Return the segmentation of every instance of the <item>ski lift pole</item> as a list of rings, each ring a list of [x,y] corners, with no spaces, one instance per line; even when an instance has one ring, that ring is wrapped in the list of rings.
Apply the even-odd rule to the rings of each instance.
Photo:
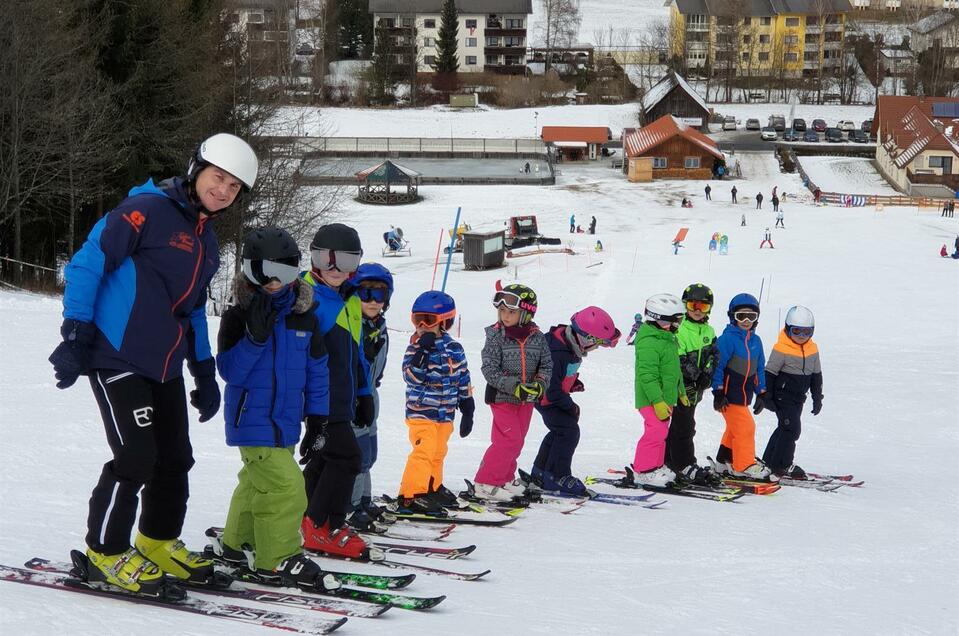
[[[461,212],[461,207],[458,207],[455,219],[453,232],[451,238],[448,257],[445,268],[441,291],[445,292],[450,267],[455,245]]]
[[[757,301],[758,300],[761,305],[762,302],[762,297],[763,291],[765,284],[765,278],[764,276],[761,283],[761,287]]]

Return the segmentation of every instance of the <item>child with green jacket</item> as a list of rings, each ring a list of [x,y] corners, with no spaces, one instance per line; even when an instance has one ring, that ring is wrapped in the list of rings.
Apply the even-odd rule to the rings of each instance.
[[[684,312],[681,300],[672,294],[657,294],[647,300],[645,311],[646,321],[640,326],[635,339],[635,405],[644,419],[644,432],[636,447],[633,468],[637,482],[650,485],[665,486],[674,480],[675,474],[664,465],[666,442],[673,408],[678,403],[689,405],[679,363],[678,344],[675,334],[682,321]]]

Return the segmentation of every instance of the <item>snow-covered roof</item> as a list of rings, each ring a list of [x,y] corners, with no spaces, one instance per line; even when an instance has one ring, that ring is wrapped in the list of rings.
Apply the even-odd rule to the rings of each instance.
[[[957,18],[956,14],[946,11],[940,11],[927,16],[920,20],[915,25],[908,27],[911,31],[922,34],[928,34],[948,24]]]
[[[642,103],[644,111],[648,112],[654,108],[659,102],[667,96],[672,89],[678,86],[695,100],[698,105],[704,110],[709,111],[708,107],[705,101],[687,82],[684,78],[671,69],[666,75],[650,88],[643,97]]]

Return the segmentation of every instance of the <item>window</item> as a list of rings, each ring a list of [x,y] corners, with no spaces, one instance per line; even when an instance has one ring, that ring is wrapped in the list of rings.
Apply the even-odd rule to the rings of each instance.
[[[508,36],[504,38],[505,42],[505,46],[510,47],[516,47],[523,46],[524,42],[522,37],[516,36]]]
[[[747,17],[749,16],[743,18],[743,25],[745,25],[747,26],[751,24],[751,17]]]
[[[759,40],[760,44],[768,44],[770,41],[770,35],[766,34],[762,34],[759,36]]]
[[[764,26],[768,26],[771,25],[771,17],[761,17],[760,20],[760,24]]]
[[[689,32],[686,36],[687,41],[694,42],[705,42],[706,40],[707,32],[701,31],[695,31],[693,32]]]
[[[743,43],[746,44],[750,43],[751,39],[751,35],[744,35],[743,38]]]
[[[806,26],[818,26],[819,22],[819,16],[815,15],[806,17]]]
[[[435,46],[436,41],[435,38],[429,37],[424,37],[423,40],[423,46],[426,47],[431,47]]]
[[[806,33],[804,40],[805,44],[811,44],[818,43],[819,37],[819,33]]]
[[[794,62],[798,61],[798,53],[794,52],[789,52],[791,53],[786,53],[784,56],[784,60],[787,62]]]
[[[475,19],[468,19],[466,20],[465,21],[465,28],[469,29],[472,28],[474,29],[477,28],[477,20]]]
[[[758,60],[762,62],[770,61],[769,60],[770,56],[769,52],[759,52],[758,56]]]
[[[473,37],[469,37],[465,39],[465,46],[468,47],[476,47],[477,45],[477,38]]]
[[[436,57],[432,55],[425,55],[423,59],[424,63],[429,66],[434,66],[436,62]]]
[[[506,28],[513,29],[520,29],[524,28],[524,20],[520,18],[506,18]]]
[[[799,17],[786,17],[785,20],[785,27],[798,27],[800,23]]]
[[[788,35],[784,37],[784,44],[788,46],[793,45],[798,45],[799,40],[798,35]]]
[[[837,31],[830,31],[823,34],[823,38],[825,42],[841,42],[841,33]]]
[[[477,57],[475,56],[467,56],[466,55],[465,60],[466,65],[471,66],[473,66],[477,64]]]
[[[395,24],[395,20],[392,18],[381,18],[378,23],[378,26],[384,28],[394,28]]]
[[[684,168],[689,169],[698,169],[700,166],[700,157],[685,157],[684,162]]]
[[[814,51],[812,52],[806,51],[808,52],[804,52],[804,58],[803,58],[805,62],[814,62],[818,61],[818,53]]]
[[[708,23],[707,16],[703,14],[695,14],[687,16],[686,24],[688,28],[701,28],[706,27]]]
[[[653,157],[653,169],[665,169],[667,166],[667,157]]]
[[[943,168],[945,165],[947,157],[939,156],[928,156],[928,168]]]
[[[491,46],[493,47],[500,46],[500,38],[496,37],[488,36],[486,39],[486,46]]]
[[[742,55],[742,61],[748,61],[750,57],[749,53],[747,52],[743,52]]]
[[[431,29],[436,28],[436,23],[435,19],[425,19],[424,22],[424,28],[428,28]]]
[[[500,63],[498,55],[485,55],[485,65],[499,65]]]
[[[403,27],[413,27],[414,25],[414,18],[410,17],[405,17],[402,19],[402,23]]]

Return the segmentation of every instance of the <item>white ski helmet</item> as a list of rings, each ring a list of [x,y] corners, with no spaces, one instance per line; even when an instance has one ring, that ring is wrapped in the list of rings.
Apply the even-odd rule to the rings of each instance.
[[[209,165],[214,165],[236,177],[245,186],[245,190],[250,190],[255,182],[258,170],[258,160],[253,150],[248,143],[234,135],[226,133],[219,133],[210,137],[201,143],[188,164],[187,177],[189,181],[193,181],[200,170]]]
[[[650,297],[647,301],[645,307],[645,316],[652,320],[659,320],[669,322],[680,322],[685,312],[685,308],[680,298],[672,294],[657,294]]]
[[[815,321],[813,313],[806,307],[797,305],[790,308],[787,312],[785,319],[785,325],[788,327],[800,327],[815,328]]]

